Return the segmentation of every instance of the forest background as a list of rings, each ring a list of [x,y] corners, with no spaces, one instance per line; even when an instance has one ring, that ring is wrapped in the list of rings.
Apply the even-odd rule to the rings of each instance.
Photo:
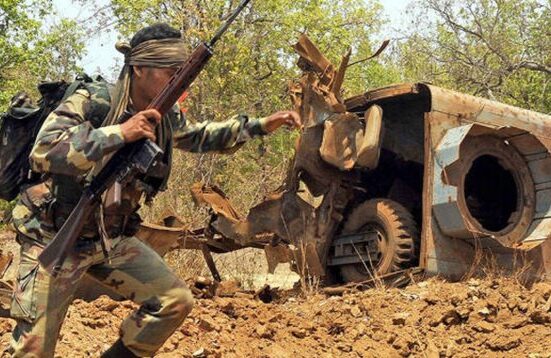
[[[398,82],[425,82],[546,113],[551,112],[551,0],[412,0],[401,15],[403,26],[393,30],[391,46],[380,58],[353,66],[346,75],[345,97],[360,94],[370,89]],[[306,33],[335,64],[350,46],[353,60],[366,57],[380,45],[381,38],[388,33],[389,19],[384,16],[382,3],[375,0],[261,0],[247,8],[216,48],[216,55],[193,86],[185,105],[189,120],[221,120],[238,113],[260,116],[291,107],[287,90],[288,82],[300,76],[292,46],[301,33]],[[163,21],[181,29],[190,53],[200,40],[207,40],[236,4],[237,0],[111,0],[100,2],[76,0],[69,4],[87,8],[90,15],[82,19],[66,18],[48,0],[0,0],[0,111],[5,110],[10,97],[20,89],[37,96],[35,85],[44,80],[72,79],[83,69],[78,65],[87,52],[86,43],[92,37],[110,30],[125,40],[146,24]],[[155,221],[167,214],[176,213],[192,227],[204,224],[206,213],[194,207],[189,194],[191,183],[199,181],[220,186],[228,195],[242,214],[281,184],[293,152],[297,132],[280,131],[274,135],[249,143],[233,155],[177,153],[169,189],[157,199],[154,206],[142,211],[148,220]],[[116,78],[116,62],[114,67],[101,69],[101,74],[108,79]],[[10,205],[0,202],[0,209]]]

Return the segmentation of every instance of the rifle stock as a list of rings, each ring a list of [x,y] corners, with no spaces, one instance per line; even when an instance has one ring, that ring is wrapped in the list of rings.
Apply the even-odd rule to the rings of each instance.
[[[69,249],[74,246],[87,220],[97,206],[96,200],[90,190],[86,189],[75,207],[61,228],[56,234],[55,238],[50,242],[39,256],[39,260],[43,267],[55,277],[61,269],[60,265]],[[62,237],[63,240],[57,239]]]

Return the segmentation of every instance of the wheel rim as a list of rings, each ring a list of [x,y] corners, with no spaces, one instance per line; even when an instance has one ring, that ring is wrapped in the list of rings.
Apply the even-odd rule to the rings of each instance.
[[[366,276],[374,271],[378,271],[385,259],[385,253],[387,250],[389,245],[388,240],[388,236],[386,232],[382,226],[376,223],[368,223],[360,228],[359,232],[368,231],[375,231],[377,234],[377,257],[376,262],[366,262],[354,264],[355,269],[361,274]],[[362,247],[369,257],[369,247]]]

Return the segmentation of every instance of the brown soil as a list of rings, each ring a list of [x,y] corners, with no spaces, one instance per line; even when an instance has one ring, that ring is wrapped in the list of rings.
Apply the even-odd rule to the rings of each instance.
[[[528,289],[509,279],[470,280],[462,283],[448,283],[434,278],[411,285],[404,289],[377,289],[330,297],[319,294],[304,298],[288,293],[274,302],[264,303],[244,293],[238,293],[238,297],[216,297],[212,299],[198,299],[194,311],[181,327],[158,352],[158,357],[204,356],[217,357],[313,357],[419,356],[428,357],[448,356],[465,357],[480,356],[513,356],[548,357],[551,350],[551,284],[539,283]],[[59,357],[79,357],[96,356],[116,339],[119,324],[134,306],[129,303],[117,303],[104,296],[90,303],[78,300],[71,306],[59,340],[57,353]],[[0,320],[0,343],[6,347],[13,324],[12,320]]]

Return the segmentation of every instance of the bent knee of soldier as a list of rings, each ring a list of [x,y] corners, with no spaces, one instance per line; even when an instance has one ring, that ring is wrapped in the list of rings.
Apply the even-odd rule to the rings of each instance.
[[[176,311],[178,315],[184,318],[190,313],[193,307],[194,303],[194,298],[189,288],[185,287],[172,288],[167,294],[170,307],[171,306],[172,310]]]

